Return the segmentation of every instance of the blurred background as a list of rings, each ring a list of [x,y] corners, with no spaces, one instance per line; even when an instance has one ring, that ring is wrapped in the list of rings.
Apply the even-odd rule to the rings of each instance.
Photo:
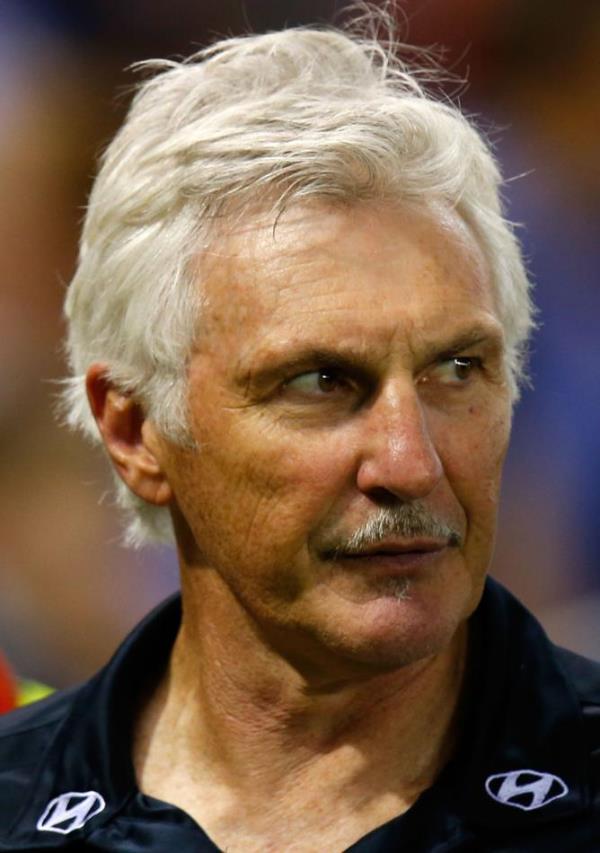
[[[74,266],[79,228],[97,157],[123,118],[135,75],[123,69],[138,59],[186,54],[222,35],[343,18],[345,3],[332,0],[91,0],[4,0],[0,13],[0,443],[0,645],[18,672],[63,687],[86,677],[105,661],[131,625],[177,585],[175,557],[167,548],[130,553],[119,544],[120,531],[102,455],[56,424],[53,414],[55,380],[63,375],[61,303]],[[526,390],[516,413],[513,443],[507,464],[494,573],[534,610],[554,640],[600,659],[600,315],[599,256],[600,3],[594,0],[404,0],[401,35],[414,44],[445,46],[444,65],[470,82],[450,89],[492,141],[508,181],[505,198],[509,216],[519,224],[542,322],[532,346],[532,390]]]

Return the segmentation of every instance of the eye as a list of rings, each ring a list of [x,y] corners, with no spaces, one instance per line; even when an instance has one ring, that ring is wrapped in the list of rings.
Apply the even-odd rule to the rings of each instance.
[[[295,392],[308,397],[315,397],[330,395],[340,391],[346,391],[351,389],[351,382],[335,369],[323,368],[318,370],[308,371],[297,376],[285,382],[285,389]]]
[[[434,379],[444,384],[457,386],[468,382],[472,377],[474,373],[482,368],[482,360],[476,357],[458,356],[454,356],[438,363],[430,372],[427,377],[424,377],[425,381],[430,381]]]

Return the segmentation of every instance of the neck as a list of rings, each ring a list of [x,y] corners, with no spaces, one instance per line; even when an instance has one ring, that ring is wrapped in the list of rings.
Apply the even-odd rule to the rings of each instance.
[[[398,812],[407,807],[432,783],[452,753],[457,736],[460,699],[464,677],[467,629],[465,625],[442,652],[392,671],[377,672],[341,667],[328,672],[299,667],[262,640],[240,612],[223,614],[222,604],[204,591],[202,597],[184,595],[184,616],[167,673],[142,711],[137,728],[135,763],[141,785],[152,794],[153,780],[165,772],[159,756],[167,755],[180,774],[232,791],[245,802],[265,803],[275,791],[284,791],[288,779],[297,792],[299,781],[329,797],[355,789],[359,798],[366,791],[396,790]]]

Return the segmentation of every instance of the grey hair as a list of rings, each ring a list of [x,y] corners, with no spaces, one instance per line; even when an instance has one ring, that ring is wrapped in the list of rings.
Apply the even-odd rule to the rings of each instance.
[[[186,369],[192,347],[201,331],[202,287],[194,261],[209,241],[217,220],[256,205],[256,199],[272,198],[274,221],[285,206],[302,199],[346,203],[377,199],[418,204],[441,201],[455,209],[471,227],[490,263],[507,346],[507,366],[514,400],[523,376],[526,343],[533,323],[528,279],[511,224],[503,216],[500,200],[501,177],[493,155],[479,132],[454,105],[429,93],[418,71],[411,70],[395,49],[376,39],[332,29],[302,28],[222,40],[183,61],[159,60],[139,64],[153,75],[138,88],[126,120],[104,154],[90,198],[81,240],[78,266],[67,295],[69,378],[64,385],[63,404],[67,422],[98,443],[100,437],[85,396],[85,373],[92,361],[108,364],[111,380],[141,403],[147,415],[165,435],[178,442],[187,442]],[[117,500],[128,516],[127,541],[133,545],[174,539],[168,510],[146,504],[117,480]]]

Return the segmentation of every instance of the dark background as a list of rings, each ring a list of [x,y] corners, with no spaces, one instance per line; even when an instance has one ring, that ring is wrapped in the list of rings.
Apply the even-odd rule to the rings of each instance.
[[[63,375],[61,303],[74,266],[78,231],[98,154],[121,122],[135,75],[122,69],[137,59],[186,54],[221,35],[329,20],[344,13],[344,3],[315,0],[203,0],[88,0],[84,3],[5,0],[0,13],[0,220],[0,645],[18,671],[63,686],[85,677],[105,660],[128,628],[176,584],[175,558],[166,548],[131,554],[119,545],[119,528],[102,455],[56,425],[53,415],[54,381]],[[511,219],[518,221],[543,323],[532,345],[533,390],[527,390],[516,414],[513,443],[507,465],[494,572],[535,610],[554,639],[600,658],[600,290],[597,277],[600,168],[598,164],[600,4],[594,0],[414,0],[402,3],[401,33],[410,43],[445,46],[444,64],[470,83],[450,88],[492,141],[507,177],[506,201]]]

